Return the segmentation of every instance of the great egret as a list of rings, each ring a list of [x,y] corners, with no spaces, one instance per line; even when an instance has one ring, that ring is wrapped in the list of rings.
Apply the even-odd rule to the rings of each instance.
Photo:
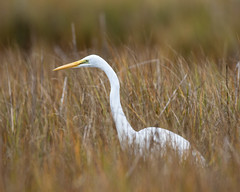
[[[192,150],[189,141],[188,141],[179,135],[165,129],[154,127],[150,127],[137,131],[134,130],[127,120],[122,108],[120,101],[120,87],[119,80],[116,74],[109,64],[103,59],[99,56],[95,55],[89,55],[81,60],[68,64],[55,68],[54,71],[70,68],[93,67],[98,68],[104,71],[108,78],[110,82],[111,89],[110,94],[110,103],[112,115],[115,122],[119,140],[121,145],[122,149],[124,149],[130,145],[135,147],[140,155],[145,155],[142,153],[151,151],[156,148],[165,151],[166,147],[169,146],[173,149],[179,152],[181,158],[185,153],[189,154],[190,150],[192,153],[192,155],[202,162],[206,161],[205,160],[197,150]]]

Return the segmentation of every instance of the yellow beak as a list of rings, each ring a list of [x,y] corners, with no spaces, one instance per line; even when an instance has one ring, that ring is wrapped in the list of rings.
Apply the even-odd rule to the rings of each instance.
[[[56,71],[64,69],[72,68],[76,67],[81,64],[86,62],[86,60],[81,60],[74,62],[60,66],[52,70],[55,71]]]

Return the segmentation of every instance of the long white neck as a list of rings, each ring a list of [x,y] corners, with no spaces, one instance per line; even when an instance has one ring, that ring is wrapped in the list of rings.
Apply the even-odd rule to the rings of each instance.
[[[113,118],[115,122],[116,127],[121,146],[124,147],[126,142],[124,141],[126,141],[131,144],[135,136],[136,131],[133,129],[127,120],[122,108],[120,100],[120,84],[118,78],[116,74],[109,64],[104,60],[102,60],[101,68],[106,74],[110,82],[111,89],[110,96],[110,105]]]

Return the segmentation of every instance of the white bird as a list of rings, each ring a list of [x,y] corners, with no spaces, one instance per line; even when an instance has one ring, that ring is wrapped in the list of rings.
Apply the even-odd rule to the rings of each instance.
[[[178,135],[168,130],[161,128],[154,127],[150,127],[143,129],[139,131],[135,131],[127,120],[122,108],[120,100],[120,85],[119,80],[116,74],[109,64],[103,59],[99,56],[95,55],[89,55],[81,60],[58,67],[53,70],[55,71],[70,68],[93,67],[98,68],[104,71],[108,78],[110,82],[111,89],[110,94],[110,105],[113,118],[114,119],[119,139],[122,149],[125,149],[130,146],[134,146],[136,150],[140,155],[145,155],[142,153],[147,153],[152,151],[156,149],[156,148],[165,151],[168,146],[177,151],[182,158],[184,154],[189,154],[190,151],[196,159],[202,163],[206,162],[199,152],[191,148],[189,141]]]

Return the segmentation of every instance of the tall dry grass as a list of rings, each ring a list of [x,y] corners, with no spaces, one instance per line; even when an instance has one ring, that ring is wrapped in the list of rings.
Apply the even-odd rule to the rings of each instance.
[[[165,128],[179,134],[189,140],[193,146],[197,148],[207,160],[209,166],[202,168],[188,161],[180,164],[177,159],[168,160],[170,155],[143,160],[121,150],[111,114],[109,104],[109,83],[104,73],[96,69],[84,69],[52,72],[53,68],[67,62],[82,58],[84,56],[97,51],[89,50],[78,52],[65,51],[58,48],[53,49],[47,46],[34,46],[27,57],[23,57],[19,49],[8,49],[1,53],[0,60],[0,152],[0,191],[128,191],[238,191],[240,187],[240,151],[239,130],[240,126],[239,71],[235,68],[237,61],[228,61],[223,59],[218,61],[205,57],[194,57],[186,59],[172,51],[162,51],[156,48],[110,48],[108,54],[101,54],[111,65],[118,74],[121,85],[121,100],[126,115],[132,126],[137,130],[150,126],[157,126]]]

